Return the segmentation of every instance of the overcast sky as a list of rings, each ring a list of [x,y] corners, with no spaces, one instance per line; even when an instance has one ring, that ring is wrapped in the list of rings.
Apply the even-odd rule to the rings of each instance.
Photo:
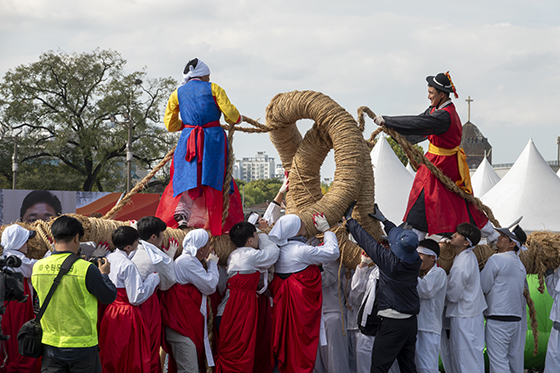
[[[173,76],[179,82],[186,62],[196,56],[208,64],[212,72],[211,80],[221,85],[242,114],[263,121],[267,104],[275,94],[295,90],[315,90],[330,96],[354,116],[359,106],[366,105],[379,114],[395,115],[421,113],[428,105],[425,77],[449,70],[460,96],[455,102],[463,124],[467,119],[467,95],[472,97],[471,121],[483,132],[493,147],[493,164],[515,162],[531,136],[545,160],[557,160],[556,138],[560,133],[560,2],[556,0],[503,0],[439,1],[303,0],[190,1],[122,0],[1,0],[0,5],[0,75],[19,65],[37,61],[41,53],[59,49],[67,53],[92,51],[96,48],[117,50],[128,62],[126,68],[128,72],[146,67],[149,78]],[[236,158],[251,156],[263,149],[281,162],[267,135],[236,134],[234,146]],[[331,157],[323,168],[323,177],[332,177],[335,167]],[[366,129],[367,137],[376,127],[370,120]],[[310,126],[304,123],[300,127],[304,132]]]

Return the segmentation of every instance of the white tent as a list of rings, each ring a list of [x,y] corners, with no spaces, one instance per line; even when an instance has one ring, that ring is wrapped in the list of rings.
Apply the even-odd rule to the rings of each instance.
[[[408,162],[406,168],[413,176],[414,178],[416,174],[416,172],[412,167],[410,163],[411,162]]]
[[[523,219],[520,224],[523,229],[529,232],[537,230],[548,230],[560,233],[560,179],[548,165],[539,152],[531,139],[509,172],[489,191],[481,198],[482,202],[491,208],[495,216],[502,226],[507,226],[523,215]]]
[[[494,170],[486,158],[484,158],[471,178],[472,188],[473,186],[473,194],[477,197],[481,197],[500,181],[500,177],[498,175]]]
[[[401,223],[405,213],[408,201],[408,197],[410,192],[414,177],[404,166],[394,152],[386,139],[382,137],[377,142],[371,153],[371,157],[374,170],[375,186],[375,200],[383,214],[397,225]]]

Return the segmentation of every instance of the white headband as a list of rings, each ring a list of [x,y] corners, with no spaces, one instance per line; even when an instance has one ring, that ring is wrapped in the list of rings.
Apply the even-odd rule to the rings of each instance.
[[[422,254],[431,256],[435,256],[435,260],[437,261],[438,259],[438,255],[432,250],[418,245],[417,252]]]

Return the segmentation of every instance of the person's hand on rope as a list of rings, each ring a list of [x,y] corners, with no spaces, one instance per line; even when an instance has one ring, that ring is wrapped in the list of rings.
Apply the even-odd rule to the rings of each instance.
[[[379,209],[378,205],[376,204],[374,204],[374,212],[367,215],[382,222],[388,219],[382,214],[382,213]]]
[[[179,242],[173,237],[170,237],[168,242],[168,246],[162,245],[162,248],[165,253],[172,259],[173,259],[177,250],[179,246]]]
[[[92,253],[90,257],[105,257],[108,253],[109,249],[109,245],[107,241],[102,241],[98,243],[97,247]]]
[[[345,217],[345,221],[350,220],[352,217],[353,210],[357,202],[358,201],[353,201],[349,206],[346,211],[345,214],[344,219]]]
[[[376,115],[376,117],[374,119],[374,123],[375,123],[379,126],[385,125],[386,122],[382,115]]]
[[[265,219],[261,218],[258,222],[258,224],[257,229],[261,231],[269,227],[269,225],[267,221]]]
[[[373,263],[373,261],[362,249],[361,257],[361,261],[359,267],[362,268],[368,266]]]
[[[290,178],[286,177],[279,191],[279,193],[285,194],[288,191],[289,187],[289,179]]]
[[[324,232],[330,229],[330,226],[326,218],[323,213],[317,213],[313,214],[313,221],[315,226],[320,232]]]
[[[208,261],[206,262],[213,261],[214,261],[217,265],[219,261],[219,257],[213,252],[210,252],[206,260]]]

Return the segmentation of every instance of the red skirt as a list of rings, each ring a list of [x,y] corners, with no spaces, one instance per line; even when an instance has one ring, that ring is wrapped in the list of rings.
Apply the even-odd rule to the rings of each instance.
[[[19,372],[24,373],[30,372],[34,373],[37,369],[37,359],[26,357],[19,354],[18,349],[18,344],[17,335],[22,325],[26,322],[35,318],[33,311],[33,299],[27,278],[24,278],[24,293],[29,296],[26,301],[20,304],[16,301],[4,302],[6,309],[5,313],[2,317],[1,327],[3,335],[10,336],[8,340],[3,342],[6,348],[8,359],[4,368],[0,369],[1,373],[15,373]],[[0,366],[5,357],[4,351],[0,348]]]
[[[258,319],[258,305],[256,292],[260,276],[260,271],[250,274],[239,274],[235,275],[228,280],[229,297],[222,316],[219,333],[218,354],[218,358],[216,364],[216,373],[245,373],[253,371],[257,331],[256,327]]]
[[[416,174],[410,193],[406,212],[403,221],[409,221],[409,215],[417,201],[423,193],[425,212],[428,234],[437,234],[455,231],[458,224],[472,221],[480,230],[488,221],[486,215],[472,204],[467,202],[458,195],[445,187],[428,169],[425,165],[421,165]],[[450,156],[445,156],[435,155],[428,152],[425,156],[444,172],[443,173],[454,181],[460,179],[457,163],[457,159],[456,155]]]
[[[189,284],[184,285],[176,284],[166,291],[161,292],[162,308],[162,322],[164,327],[168,327],[184,336],[190,338],[195,345],[199,362],[199,366],[201,370],[205,367],[204,334],[204,317],[200,311],[202,299],[202,295],[195,285]],[[169,373],[177,372],[171,348],[164,339],[163,347],[169,356]]]
[[[257,330],[257,342],[255,348],[255,355],[253,373],[271,373],[274,367],[274,361],[272,358],[272,311],[273,309],[270,303],[271,298],[261,293],[258,297],[258,319],[256,328]]]
[[[272,342],[273,350],[273,358],[278,360],[280,371],[284,373],[311,373],[314,369],[319,340],[322,305],[322,285],[320,272],[318,266],[312,265],[300,272],[296,273],[284,280],[276,276],[269,286],[274,296]]]
[[[99,333],[99,338],[100,356],[103,372],[110,373],[115,373],[134,372],[145,373],[154,372],[151,369],[151,356],[149,334],[139,307],[130,305],[125,289],[120,287],[117,291],[117,297],[115,301],[106,307],[104,314]]]
[[[162,319],[161,314],[162,310],[159,298],[156,291],[146,301],[139,306],[141,312],[144,320],[144,322],[147,327],[149,338],[149,346],[151,355],[150,362],[150,371],[156,373],[162,371],[159,356],[161,344],[162,326]]]

